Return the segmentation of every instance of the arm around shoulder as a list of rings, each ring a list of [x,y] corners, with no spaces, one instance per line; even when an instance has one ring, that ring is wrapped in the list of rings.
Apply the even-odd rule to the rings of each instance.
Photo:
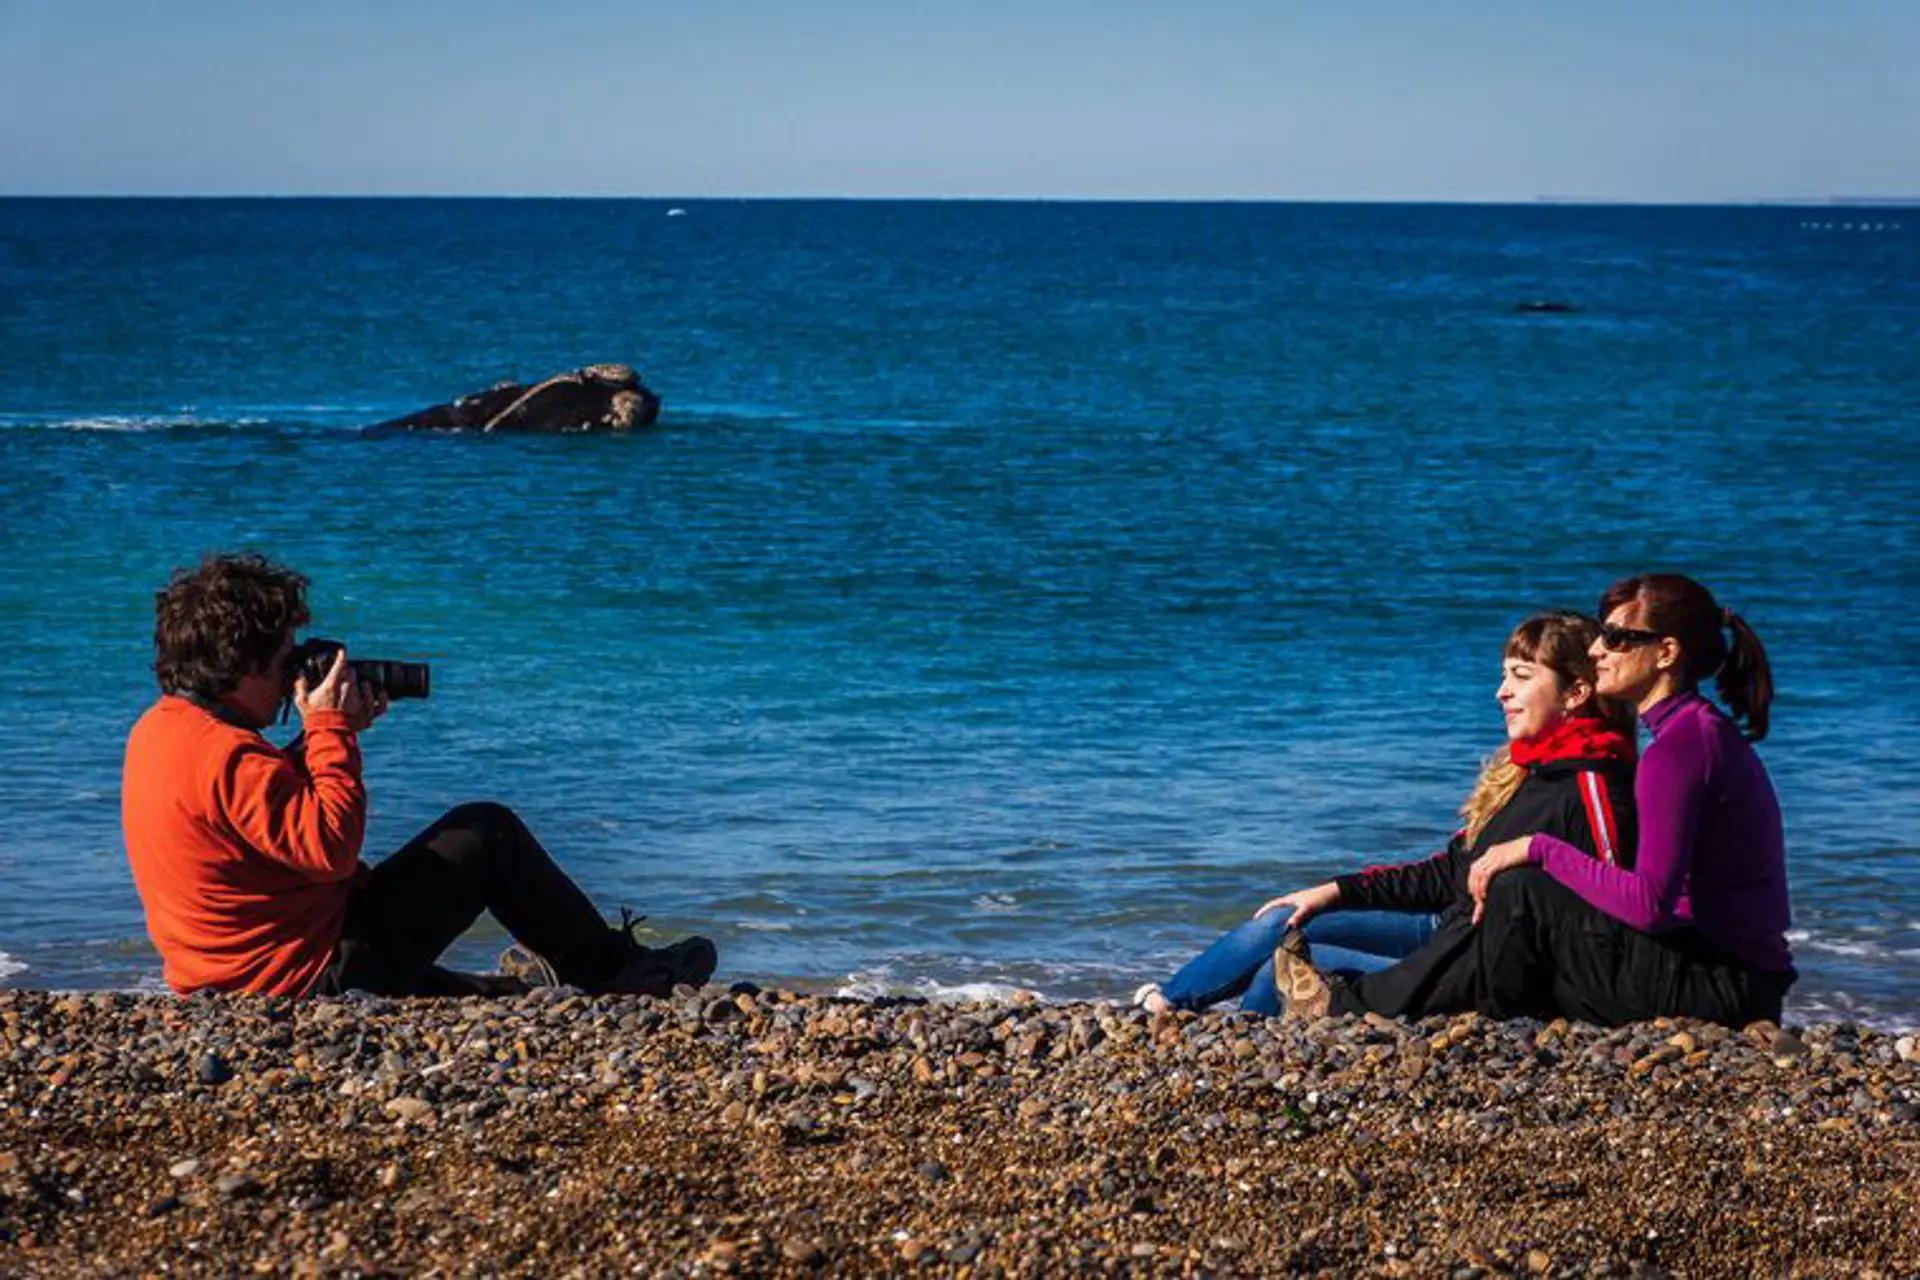
[[[1677,924],[1676,907],[1688,880],[1697,829],[1701,787],[1686,771],[1657,765],[1640,768],[1634,783],[1635,844],[1630,855],[1610,863],[1567,840],[1543,833],[1532,837],[1528,858],[1596,908],[1641,931],[1654,932]],[[1616,837],[1620,824],[1617,804],[1614,811]]]

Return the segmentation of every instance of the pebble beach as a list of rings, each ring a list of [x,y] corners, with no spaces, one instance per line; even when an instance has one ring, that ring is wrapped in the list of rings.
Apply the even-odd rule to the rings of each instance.
[[[858,1001],[741,985],[658,998],[590,997],[562,988],[499,1001],[278,1000],[0,991],[0,1275],[159,1275],[1237,1274],[1646,1276],[1913,1275],[1920,1271],[1920,1053],[1914,1037],[1848,1024],[1730,1029],[1672,1020],[1617,1029],[1527,1021],[1336,1019],[1299,1027],[1232,1014],[1158,1016],[1105,1004]]]

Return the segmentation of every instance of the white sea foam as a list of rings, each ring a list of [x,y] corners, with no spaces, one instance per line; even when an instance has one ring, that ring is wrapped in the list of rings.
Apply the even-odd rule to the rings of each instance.
[[[1857,958],[1884,958],[1890,954],[1888,949],[1870,942],[1854,942],[1823,939],[1805,939],[1794,944],[1804,950]]]
[[[1799,998],[1791,994],[1786,1002],[1785,1021],[1809,1024],[1848,1021],[1889,1034],[1905,1034],[1920,1030],[1909,1015],[1892,1013],[1870,1002],[1861,1000],[1846,992],[1840,991]]]
[[[256,426],[268,423],[272,419],[250,416],[209,418],[191,411],[166,414],[93,415],[65,416],[0,414],[0,428],[61,431],[120,433],[146,433],[207,426]]]
[[[23,962],[15,960],[5,952],[0,952],[0,982],[4,982],[16,975],[27,971],[29,966]]]
[[[199,425],[195,419],[187,418],[114,417],[88,417],[19,424],[39,429],[96,432],[131,433],[167,430],[187,426]]]
[[[1834,937],[1801,929],[1789,931],[1784,937],[1795,949],[1861,959],[1875,959],[1904,958],[1920,955],[1920,950],[1892,946],[1858,937]],[[1855,933],[1871,933],[1884,935],[1889,930],[1862,928]]]
[[[931,978],[902,979],[886,968],[851,973],[843,984],[832,991],[835,996],[867,1000],[885,997],[913,997],[937,1003],[967,1003],[1006,1002],[1023,995],[1037,995],[1045,1001],[1046,995],[1010,983],[991,981],[944,983]]]
[[[975,911],[988,914],[1003,914],[1015,912],[1020,909],[1018,901],[1014,895],[1002,893],[986,893],[975,897],[970,904]]]

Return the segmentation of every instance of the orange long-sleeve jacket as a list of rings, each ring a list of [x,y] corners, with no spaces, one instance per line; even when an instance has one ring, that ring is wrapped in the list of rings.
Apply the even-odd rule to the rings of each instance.
[[[254,731],[226,722],[183,697],[165,695],[135,723],[128,740],[123,777],[123,830],[132,873],[168,986],[183,993],[204,989],[298,996],[310,991],[329,962],[340,937],[351,880],[359,867],[367,804],[356,737],[341,711],[317,711],[306,717],[304,737],[284,752]]]

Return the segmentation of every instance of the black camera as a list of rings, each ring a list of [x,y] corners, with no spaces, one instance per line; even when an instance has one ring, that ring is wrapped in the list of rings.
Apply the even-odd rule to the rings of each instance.
[[[348,660],[348,664],[363,689],[373,694],[383,693],[391,701],[428,698],[430,691],[430,668],[427,663],[365,658]],[[304,675],[309,692],[322,681],[331,669],[337,654],[345,647],[338,642],[320,638],[310,638],[297,645],[290,654],[285,668],[287,697],[291,698],[295,681]]]

